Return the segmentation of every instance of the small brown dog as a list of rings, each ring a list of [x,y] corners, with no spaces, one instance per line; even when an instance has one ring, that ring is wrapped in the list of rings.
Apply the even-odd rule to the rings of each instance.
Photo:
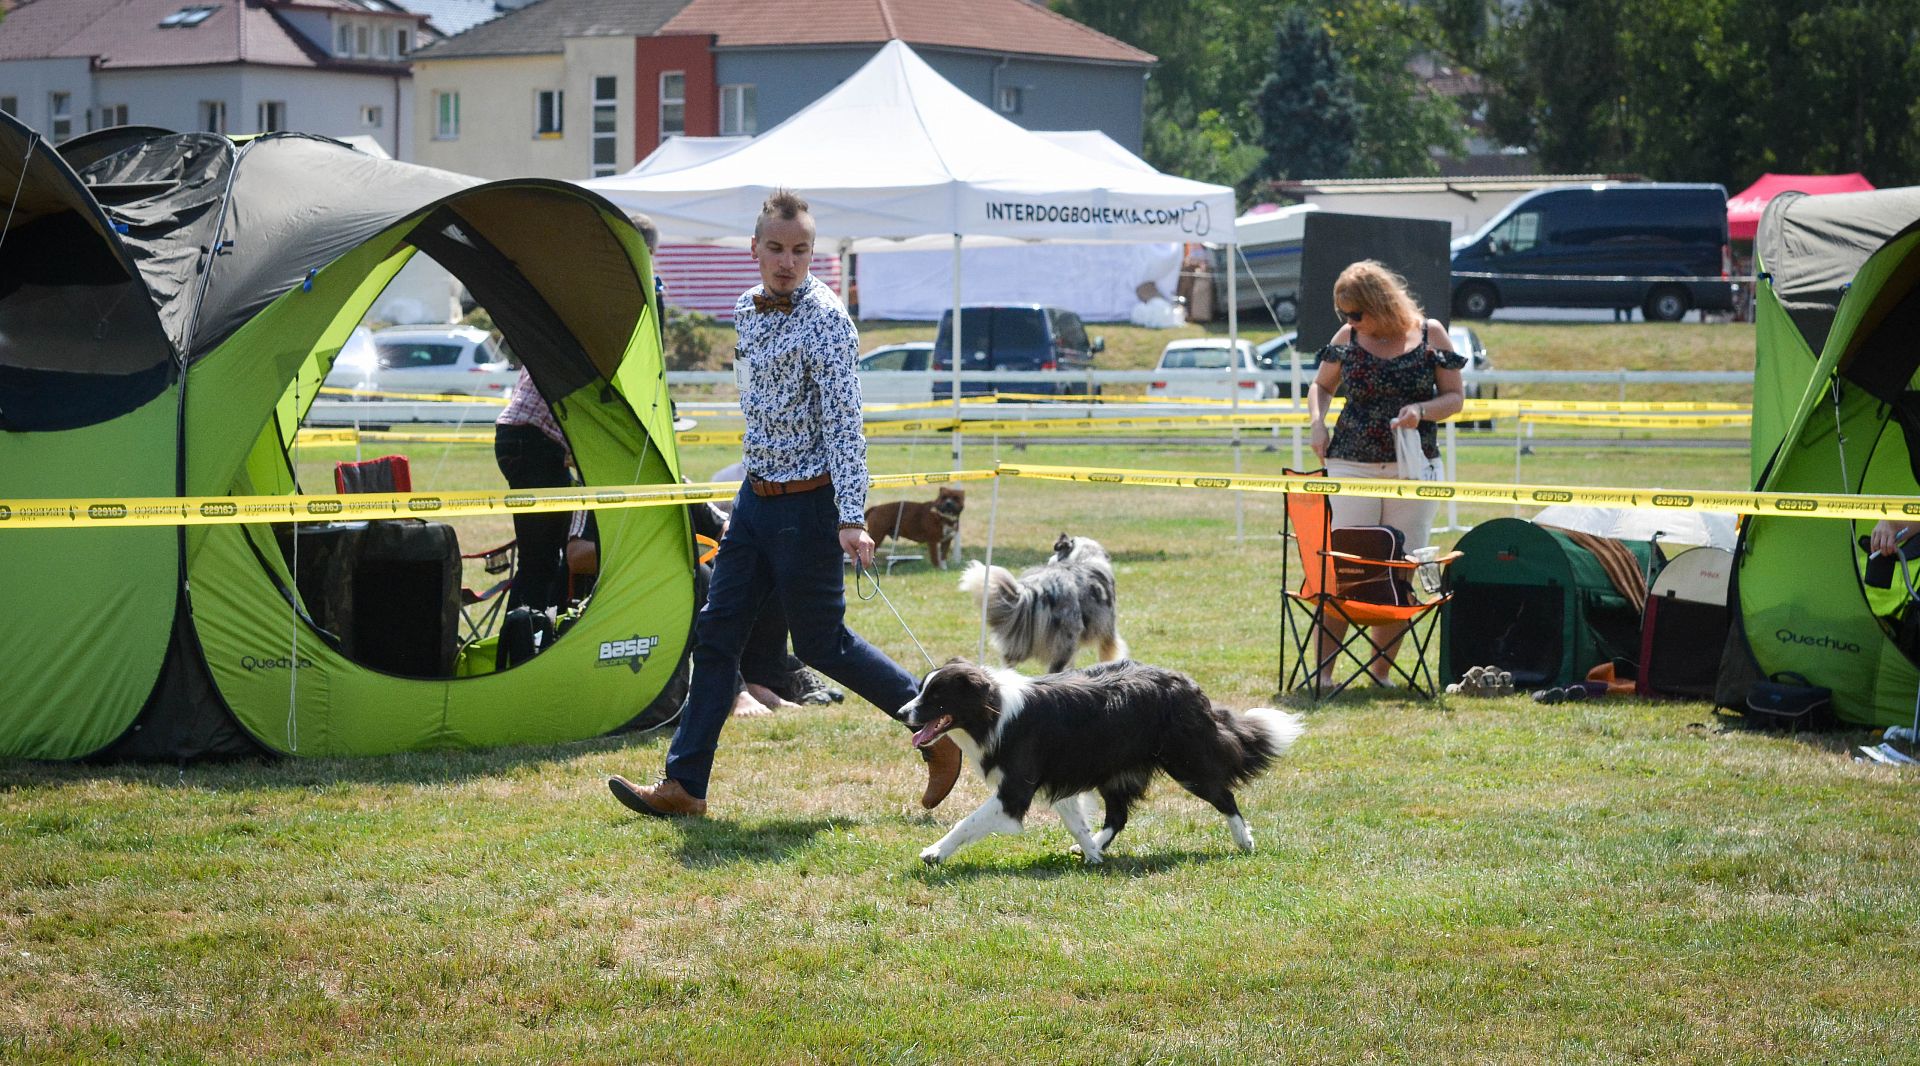
[[[935,500],[930,502],[899,501],[880,504],[868,508],[865,514],[867,529],[877,545],[890,536],[927,544],[931,564],[944,570],[951,554],[960,516],[964,508],[964,489],[952,486],[940,486]]]

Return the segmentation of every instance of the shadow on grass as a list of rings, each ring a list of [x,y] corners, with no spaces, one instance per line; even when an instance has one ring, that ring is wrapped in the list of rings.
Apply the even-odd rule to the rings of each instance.
[[[922,865],[916,875],[918,879],[933,885],[976,880],[991,877],[1012,877],[1033,880],[1050,880],[1066,876],[1143,876],[1242,856],[1237,852],[1188,849],[1177,849],[1145,854],[1109,851],[1103,864],[1088,867],[1079,857],[1064,850],[1020,863],[996,863],[992,854],[983,848],[969,862],[964,851],[940,865]]]
[[[1005,546],[996,543],[993,554],[993,564],[1018,574],[1029,568],[1040,566],[1053,557],[1050,545],[1043,549]],[[1174,550],[1154,549],[1120,551],[1111,555],[1111,562],[1116,565],[1125,565],[1185,561],[1194,557],[1192,552]],[[984,560],[983,548],[975,543],[967,546],[964,560],[956,560],[949,571],[957,578],[966,561]]]
[[[1871,746],[1877,743],[1874,729],[1846,723],[1793,730],[1763,724],[1758,720],[1715,707],[1701,726],[1722,733],[1740,733],[1773,740],[1788,741],[1832,755],[1852,757],[1860,746]]]
[[[452,750],[402,753],[385,756],[306,758],[296,756],[178,762],[62,763],[12,759],[0,760],[0,792],[78,782],[109,782],[129,785],[226,791],[236,789],[310,789],[343,784],[422,785],[456,783],[508,774],[533,773],[586,756],[663,746],[672,734],[670,729],[625,733],[546,745],[525,745],[476,750]]]
[[[830,818],[790,819],[743,824],[712,818],[688,819],[664,819],[680,836],[676,859],[688,869],[708,869],[746,862],[777,863],[787,860],[794,852],[807,845],[821,832],[831,829],[837,823]]]

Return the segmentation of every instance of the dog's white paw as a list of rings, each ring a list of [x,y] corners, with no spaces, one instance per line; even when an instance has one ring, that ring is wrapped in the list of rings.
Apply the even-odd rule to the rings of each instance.
[[[1252,853],[1254,849],[1254,841],[1249,828],[1243,817],[1236,815],[1229,819],[1229,827],[1232,838],[1236,846],[1244,853]]]
[[[1104,863],[1104,853],[1098,849],[1088,852],[1083,852],[1077,844],[1073,850],[1081,853],[1083,859],[1086,865],[1098,865]]]
[[[945,857],[936,844],[923,849],[919,856],[922,862],[928,865],[936,865],[942,862]]]

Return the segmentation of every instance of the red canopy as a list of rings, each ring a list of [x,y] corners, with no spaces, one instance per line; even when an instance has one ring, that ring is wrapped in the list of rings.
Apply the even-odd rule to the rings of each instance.
[[[1761,176],[1753,185],[1729,199],[1727,203],[1730,239],[1754,241],[1760,219],[1768,202],[1783,191],[1798,191],[1810,195],[1870,191],[1876,188],[1859,173],[1839,175],[1793,175],[1768,173]]]

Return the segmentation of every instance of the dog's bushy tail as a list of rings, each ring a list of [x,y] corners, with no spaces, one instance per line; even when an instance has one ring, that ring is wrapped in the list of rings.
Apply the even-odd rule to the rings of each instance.
[[[985,597],[986,618],[992,644],[1009,663],[1016,663],[1032,657],[1041,607],[1039,597],[1006,569],[996,566],[989,567],[977,559],[968,563],[959,580],[958,589],[974,594],[977,603]]]
[[[1304,718],[1299,715],[1269,708],[1255,708],[1238,715],[1220,708],[1227,728],[1237,742],[1241,758],[1240,765],[1232,777],[1235,785],[1243,784],[1265,772],[1275,760],[1286,753],[1304,732]]]

